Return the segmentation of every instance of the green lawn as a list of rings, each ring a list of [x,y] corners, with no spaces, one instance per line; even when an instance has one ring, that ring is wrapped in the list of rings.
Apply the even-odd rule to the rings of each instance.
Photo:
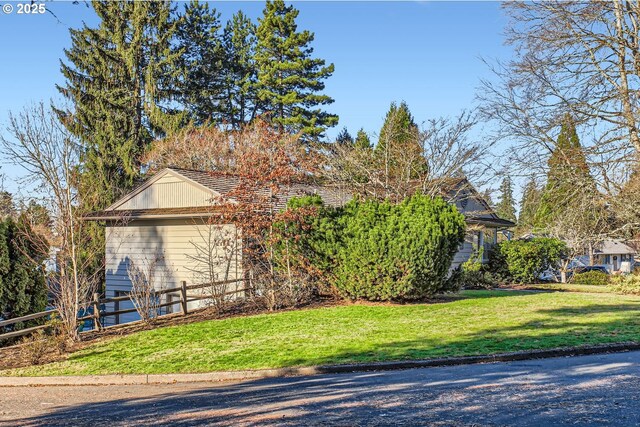
[[[95,345],[73,354],[68,360],[38,367],[1,372],[5,375],[66,375],[132,373],[167,373],[270,368],[326,364],[430,358],[438,357],[486,354],[529,349],[538,349],[640,340],[640,298],[607,294],[563,293],[522,293],[514,291],[466,291],[464,299],[439,304],[391,305],[353,305],[285,312],[202,322],[141,332]]]

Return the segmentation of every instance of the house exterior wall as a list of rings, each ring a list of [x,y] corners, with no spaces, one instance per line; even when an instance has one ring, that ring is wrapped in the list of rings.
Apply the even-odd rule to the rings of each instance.
[[[240,290],[244,288],[242,283],[241,242],[239,234],[233,225],[216,226],[207,224],[201,220],[187,219],[158,220],[135,220],[125,225],[113,224],[106,226],[106,298],[114,297],[130,291],[132,286],[128,273],[128,266],[132,263],[143,268],[155,259],[159,261],[156,270],[155,287],[165,289],[177,287],[185,280],[188,284],[206,283],[210,282],[207,264],[212,264],[218,280],[227,280],[239,279],[237,283],[228,286],[227,291]],[[134,307],[130,301],[111,303],[106,306],[105,311],[115,311],[116,307],[121,310]],[[138,320],[138,313],[122,314],[118,319],[120,323]],[[189,302],[189,308],[197,308],[205,305],[206,301]],[[114,325],[117,319],[113,317],[104,320],[106,325]],[[167,297],[179,301],[179,294]],[[180,310],[177,302],[172,311]],[[164,296],[161,303],[170,301]],[[191,295],[201,291],[190,291]]]
[[[471,258],[480,246],[483,250],[482,263],[487,262],[490,248],[497,243],[497,229],[492,227],[483,227],[470,230],[467,231],[464,241],[455,255],[452,264],[452,269],[456,268]]]
[[[629,273],[633,271],[634,267],[635,259],[633,254],[610,254],[604,255],[600,254],[595,256],[594,259],[595,264],[599,265],[603,265],[611,272],[618,272]]]
[[[127,210],[161,208],[193,207],[206,206],[211,205],[212,193],[204,190],[171,174],[167,173],[145,189],[128,200],[124,203],[116,207],[115,210]]]

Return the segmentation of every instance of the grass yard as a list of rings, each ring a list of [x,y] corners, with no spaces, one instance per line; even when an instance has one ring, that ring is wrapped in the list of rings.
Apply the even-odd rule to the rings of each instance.
[[[216,320],[145,331],[93,345],[71,355],[67,360],[46,365],[0,372],[4,375],[70,375],[130,373],[178,373],[267,368],[377,361],[415,359],[485,354],[531,349],[539,349],[631,341],[640,341],[640,298],[608,294],[564,293],[540,293],[509,291],[466,291],[463,299],[447,303],[402,305],[349,305]]]

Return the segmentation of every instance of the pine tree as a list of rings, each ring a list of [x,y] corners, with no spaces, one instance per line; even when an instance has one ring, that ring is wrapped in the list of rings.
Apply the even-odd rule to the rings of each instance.
[[[336,143],[339,144],[346,146],[350,146],[354,145],[354,141],[352,136],[351,135],[348,131],[346,127],[344,127],[337,136],[336,139]]]
[[[332,103],[333,99],[326,95],[320,93],[325,87],[324,80],[331,76],[334,70],[334,64],[325,66],[325,60],[312,57],[313,49],[310,45],[315,35],[307,30],[299,32],[295,21],[299,13],[293,6],[286,6],[283,0],[267,0],[266,5],[256,31],[257,39],[255,58],[256,62],[259,111],[269,115],[271,120],[280,130],[295,133],[300,131],[305,138],[314,139],[322,137],[326,128],[337,124],[339,117],[322,110],[320,106]]]
[[[522,198],[520,204],[520,208],[518,222],[517,233],[521,235],[534,231],[535,220],[535,216],[538,209],[542,192],[537,183],[535,177],[531,177],[526,184],[523,190]]]
[[[402,102],[399,106],[393,101],[385,117],[385,121],[381,129],[378,142],[374,150],[380,164],[390,180],[404,179],[404,180],[417,178],[426,172],[426,164],[419,141],[419,129],[406,103]]]
[[[255,26],[248,17],[239,11],[226,24],[223,34],[223,42],[225,54],[224,72],[225,100],[225,106],[222,120],[234,129],[238,129],[249,122],[255,117],[256,109],[256,86],[257,72],[254,58],[256,46]]]
[[[565,115],[556,144],[548,162],[547,182],[535,217],[535,227],[544,228],[551,224],[558,215],[562,215],[563,211],[571,204],[572,200],[591,193],[591,198],[597,191],[595,182],[590,172],[583,149],[579,141],[575,124],[571,116]]]
[[[515,206],[515,201],[513,195],[512,181],[507,175],[503,180],[499,189],[500,193],[500,200],[496,207],[496,212],[499,217],[510,221],[517,222]]]
[[[491,196],[492,190],[488,188],[484,191],[483,196],[483,197],[486,203],[493,209],[495,208],[495,206]]]
[[[210,9],[208,3],[201,3],[197,0],[193,0],[186,5],[176,32],[177,40],[181,53],[179,61],[183,76],[180,89],[182,102],[186,107],[190,116],[196,124],[200,125],[206,122],[220,122],[227,107],[225,103],[225,77],[224,73],[225,55],[223,43],[219,33],[221,26],[219,19],[220,15],[215,8]]]
[[[123,192],[132,187],[140,172],[140,157],[152,139],[178,127],[183,117],[167,106],[177,95],[176,90],[180,70],[177,64],[178,52],[171,46],[177,24],[171,17],[173,10],[169,2],[127,2],[93,1],[93,7],[101,22],[96,29],[85,24],[83,28],[70,30],[72,46],[64,51],[68,62],[60,65],[67,84],[57,87],[62,95],[72,103],[73,111],[58,110],[61,121],[79,140],[83,147],[83,163],[78,190],[81,196],[81,209],[85,211],[102,209],[110,204]]]
[[[355,147],[361,149],[371,149],[371,142],[369,137],[362,127],[357,133],[356,138],[354,144]]]

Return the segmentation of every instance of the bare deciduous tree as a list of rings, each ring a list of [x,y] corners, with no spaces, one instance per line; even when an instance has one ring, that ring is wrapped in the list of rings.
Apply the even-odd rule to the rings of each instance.
[[[70,339],[78,339],[77,315],[81,309],[88,306],[92,294],[97,288],[100,282],[100,271],[88,271],[86,267],[91,265],[96,254],[86,253],[83,240],[87,234],[81,232],[85,224],[79,219],[75,208],[78,196],[73,187],[73,178],[80,165],[80,149],[75,140],[58,120],[55,114],[43,102],[25,109],[17,115],[11,114],[9,118],[8,136],[0,136],[0,145],[3,155],[12,163],[24,169],[26,173],[20,182],[46,197],[47,207],[53,216],[53,228],[59,249],[56,262],[57,270],[49,279],[50,291],[54,297],[54,305],[58,309],[64,332]]]
[[[477,124],[474,115],[469,112],[464,112],[453,118],[441,118],[429,120],[419,129],[409,130],[408,134],[401,136],[408,145],[419,147],[419,150],[404,150],[400,147],[390,151],[394,158],[393,165],[389,165],[388,155],[382,156],[370,148],[335,144],[327,158],[327,166],[325,172],[331,182],[353,189],[365,197],[386,198],[400,200],[417,191],[434,196],[438,195],[453,197],[459,192],[467,190],[468,186],[458,184],[471,182],[480,187],[493,178],[497,172],[491,165],[491,144],[469,138],[469,131]],[[400,136],[387,132],[383,137],[390,140],[384,142],[385,147],[393,146],[393,139]]]
[[[640,138],[639,134],[640,106],[638,95],[640,91],[640,3],[633,1],[542,1],[505,3],[504,8],[510,20],[507,30],[507,41],[515,50],[515,59],[507,63],[497,62],[489,65],[497,78],[483,81],[479,97],[482,102],[481,117],[495,124],[492,140],[505,142],[508,161],[514,173],[546,175],[546,161],[552,152],[564,115],[570,114],[583,131],[581,139],[589,165],[597,181],[598,189],[611,207],[629,212],[629,205],[616,203],[622,190],[640,166]],[[640,227],[640,216],[626,215],[625,228]],[[637,197],[632,203],[640,203]]]

